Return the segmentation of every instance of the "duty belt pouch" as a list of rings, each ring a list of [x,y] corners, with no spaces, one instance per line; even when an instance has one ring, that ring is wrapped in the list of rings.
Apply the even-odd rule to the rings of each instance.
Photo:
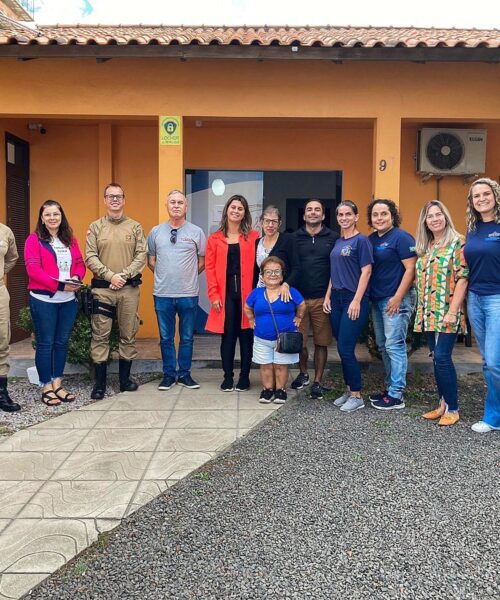
[[[90,288],[85,288],[80,291],[80,297],[82,305],[82,310],[85,315],[90,318],[94,314],[101,314],[109,318],[114,319],[116,318],[116,307],[110,304],[102,302],[95,298]]]

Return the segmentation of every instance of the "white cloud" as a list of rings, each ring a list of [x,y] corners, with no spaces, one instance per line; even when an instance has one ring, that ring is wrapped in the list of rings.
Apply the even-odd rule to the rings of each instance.
[[[470,3],[459,3],[455,0],[421,0],[415,3],[404,0],[310,0],[294,3],[289,0],[186,0],[179,2],[160,0],[143,0],[134,3],[121,0],[36,0],[37,8],[36,19],[39,24],[58,23],[158,24],[175,25],[183,24],[230,25],[277,25],[341,25],[404,26],[480,28],[500,28],[500,5],[497,0],[474,0],[472,11]]]

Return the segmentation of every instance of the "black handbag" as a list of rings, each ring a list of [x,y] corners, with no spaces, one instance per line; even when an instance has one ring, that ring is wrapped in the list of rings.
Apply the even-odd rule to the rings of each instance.
[[[266,291],[264,291],[264,295],[268,303],[277,335],[277,340],[276,351],[280,353],[293,354],[301,353],[303,346],[303,338],[302,333],[298,331],[292,332],[284,332],[280,333],[274,316],[273,310]]]

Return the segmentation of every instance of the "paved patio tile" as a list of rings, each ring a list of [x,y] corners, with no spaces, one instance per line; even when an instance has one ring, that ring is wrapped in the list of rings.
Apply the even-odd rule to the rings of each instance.
[[[4,441],[0,445],[0,453],[11,452],[36,451],[44,452],[59,451],[72,451],[88,433],[90,429],[68,429],[46,428],[38,429],[32,428],[28,428],[17,433]]]
[[[169,411],[173,409],[178,401],[179,397],[179,394],[170,395],[170,390],[166,392],[148,392],[148,396],[142,396],[138,399],[130,396],[125,397],[114,403],[110,408],[110,412],[119,411]]]
[[[178,480],[148,480],[140,483],[135,495],[132,499],[132,501],[127,510],[125,516],[128,516],[155,498],[162,493],[168,488],[176,484]]]
[[[219,394],[206,394],[198,396],[194,394],[185,394],[180,397],[175,407],[175,410],[237,410],[237,394],[221,393]]]
[[[74,452],[68,459],[61,468],[56,471],[52,478],[54,480],[86,480],[115,481],[130,480],[137,481],[141,479],[152,456],[152,452]]]
[[[2,534],[0,538],[0,572],[15,573],[50,573],[57,569],[96,540],[98,532],[93,519],[16,519]]]
[[[96,425],[96,429],[124,428],[122,429],[141,428],[147,429],[156,428],[163,428],[165,425],[171,413],[171,410],[157,411],[109,411]]]
[[[156,452],[146,473],[144,479],[148,480],[169,479],[181,479],[200,466],[212,458],[213,454],[206,452]]]
[[[235,429],[237,425],[237,411],[235,406],[235,410],[206,411],[195,410],[187,411],[177,410],[173,411],[172,416],[167,425],[167,428],[172,428],[176,429],[183,428],[199,428],[201,424],[205,428],[228,428]]]
[[[238,424],[240,428],[247,429],[256,426],[258,423],[273,413],[275,409],[268,409],[267,411],[260,409],[254,409],[252,410],[240,410],[238,414]]]
[[[44,580],[50,573],[29,573],[15,574],[5,573],[0,576],[0,600],[8,600],[17,599]]]
[[[114,396],[98,401],[92,403],[79,409],[79,410],[84,411],[108,411],[113,405],[117,400],[117,396]]]
[[[154,451],[162,434],[162,429],[117,429],[95,429],[91,431],[79,445],[74,449],[78,452],[110,451],[114,452],[121,451],[131,452]]]
[[[159,451],[187,451],[218,452],[236,440],[236,431],[232,429],[166,429],[162,436],[158,448]]]
[[[43,484],[43,481],[0,481],[0,518],[15,518],[33,495],[37,493]]]
[[[258,398],[260,395],[260,389],[259,393],[250,395],[244,394],[239,394],[238,407],[241,410],[267,410],[267,411],[279,409],[281,405],[272,403],[268,404],[263,404],[259,403]],[[289,392],[289,396],[291,395]]]
[[[10,453],[0,453],[0,481],[8,481],[47,480],[69,455],[69,452],[22,452]]]
[[[46,483],[38,493],[34,495],[21,512],[19,518],[105,518],[119,519],[123,517],[137,487],[137,482],[125,481],[52,481]]]
[[[103,411],[94,410],[96,411],[78,409],[80,410],[77,410],[62,414],[57,417],[32,426],[29,430],[50,429],[92,429],[103,415]]]

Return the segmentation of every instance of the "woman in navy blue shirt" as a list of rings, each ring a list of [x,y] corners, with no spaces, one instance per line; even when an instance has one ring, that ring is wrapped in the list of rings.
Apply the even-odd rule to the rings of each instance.
[[[482,178],[475,181],[471,186],[468,194],[467,211],[467,226],[468,232],[464,249],[465,258],[469,268],[468,315],[484,362],[483,371],[487,387],[483,419],[471,426],[475,432],[484,433],[500,429],[500,186],[494,179]]]
[[[405,408],[403,393],[406,386],[406,375],[408,362],[406,344],[407,332],[411,316],[415,309],[416,301],[416,294],[413,284],[415,276],[415,265],[417,258],[414,238],[407,232],[399,228],[401,220],[397,206],[392,200],[382,199],[375,199],[368,205],[368,225],[375,230],[368,238],[373,246],[374,263],[370,284],[370,297],[372,304],[372,316],[377,346],[382,357],[385,370],[385,390],[380,394],[374,394],[369,397],[373,407],[380,410],[389,410]]]
[[[324,311],[331,314],[332,331],[337,341],[337,349],[341,359],[344,378],[347,388],[345,393],[333,402],[344,412],[353,412],[365,406],[361,393],[361,373],[359,364],[355,355],[355,347],[361,333],[368,320],[369,308],[369,282],[372,270],[373,256],[372,246],[368,238],[357,230],[357,222],[359,218],[357,205],[350,201],[343,201],[337,206],[336,213],[342,236],[336,242],[330,256],[331,276],[323,307]]]
[[[269,256],[263,260],[260,267],[261,275],[264,287],[255,288],[246,299],[244,310],[251,327],[254,331],[253,362],[260,365],[260,371],[263,388],[259,401],[263,403],[269,403],[273,401],[277,404],[283,404],[287,399],[286,386],[288,379],[288,365],[299,362],[299,354],[288,354],[277,352],[276,347],[278,333],[297,331],[305,312],[305,302],[300,293],[293,286],[289,290],[290,299],[286,302],[282,300],[282,283],[286,274],[284,261],[274,256]]]

